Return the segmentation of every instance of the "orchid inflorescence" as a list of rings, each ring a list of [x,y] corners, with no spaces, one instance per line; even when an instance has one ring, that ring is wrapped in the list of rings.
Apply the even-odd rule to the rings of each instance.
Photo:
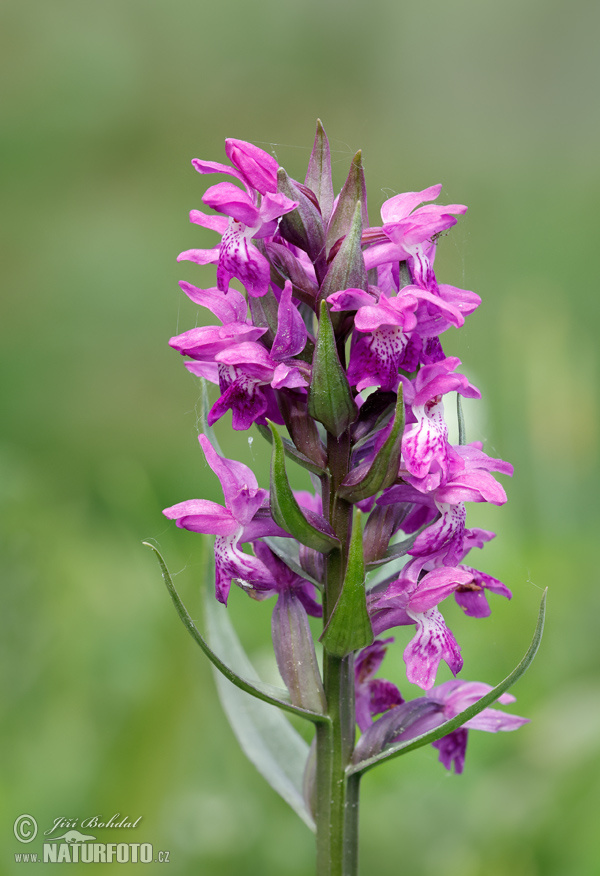
[[[437,205],[441,185],[392,196],[381,206],[381,225],[369,225],[365,181],[360,152],[354,158],[340,194],[334,197],[328,139],[319,123],[304,183],[291,179],[274,157],[251,143],[228,138],[225,148],[230,164],[193,160],[199,174],[226,174],[235,181],[212,184],[201,200],[219,215],[192,210],[190,220],[221,235],[213,249],[188,249],[178,259],[216,267],[216,286],[202,289],[182,281],[181,288],[192,301],[213,313],[221,325],[196,327],[171,339],[170,345],[186,357],[186,369],[219,388],[199,441],[207,463],[220,480],[226,505],[199,498],[168,507],[163,513],[185,529],[214,536],[216,599],[226,605],[232,581],[257,601],[276,596],[271,629],[276,660],[293,707],[334,720],[347,708],[338,698],[356,702],[342,757],[347,770],[449,722],[491,690],[488,684],[453,679],[436,685],[438,666],[443,659],[455,677],[462,669],[461,651],[438,606],[451,595],[469,618],[489,616],[488,594],[512,597],[504,583],[468,564],[467,555],[495,537],[493,532],[465,526],[465,502],[505,503],[506,492],[491,472],[512,475],[512,465],[486,455],[480,442],[466,443],[459,397],[480,398],[479,390],[458,370],[460,359],[444,354],[439,337],[451,327],[460,327],[481,301],[476,293],[438,282],[433,268],[437,241],[467,209],[461,204]],[[272,445],[270,490],[260,488],[250,467],[219,455],[210,427],[231,409],[234,430],[256,428]],[[488,707],[433,742],[445,767],[463,770],[468,730],[514,730],[527,720]],[[404,625],[412,629],[404,651],[407,680],[421,688],[424,695],[405,701],[395,683],[375,677],[392,638],[384,634]],[[457,393],[459,444],[450,444],[443,407],[450,393]],[[314,491],[292,491],[286,470],[292,461],[308,471]],[[323,666],[320,670],[308,616],[323,618]],[[505,692],[496,697],[503,704],[515,699]],[[313,812],[320,807],[318,791],[312,797]],[[235,279],[247,295],[230,284]]]

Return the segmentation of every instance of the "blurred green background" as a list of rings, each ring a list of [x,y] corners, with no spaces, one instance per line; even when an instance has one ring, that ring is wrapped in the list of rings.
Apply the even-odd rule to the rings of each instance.
[[[600,603],[597,572],[598,286],[596,262],[599,190],[598,41],[600,5],[584,0],[508,0],[504,3],[305,0],[302,4],[139,0],[5,0],[1,9],[3,233],[2,437],[1,444],[3,714],[0,873],[28,871],[13,853],[41,850],[15,841],[12,822],[22,813],[34,814],[43,829],[59,817],[144,815],[134,839],[170,851],[172,874],[311,874],[313,838],[242,756],[217,702],[210,670],[175,616],[144,538],[158,542],[195,617],[200,617],[202,540],[165,522],[161,508],[190,497],[222,498],[197,446],[198,388],[166,341],[199,318],[177,287],[177,279],[212,286],[214,270],[174,262],[181,249],[214,244],[214,235],[187,222],[187,210],[199,207],[206,182],[189,166],[192,157],[223,161],[225,136],[250,140],[273,152],[293,177],[303,179],[318,115],[332,140],[336,188],[341,187],[353,152],[362,147],[374,225],[384,198],[443,182],[442,203],[467,203],[470,212],[438,246],[438,279],[478,291],[484,302],[460,333],[448,333],[444,345],[482,390],[484,400],[467,408],[469,436],[516,465],[505,509],[472,507],[468,521],[499,532],[478,564],[513,587],[513,603],[494,600],[492,618],[477,622],[448,608],[448,621],[463,645],[465,677],[497,683],[519,659],[531,636],[542,588],[550,587],[547,630],[538,659],[516,689],[516,711],[533,722],[516,734],[471,734],[464,776],[448,776],[428,748],[365,776],[362,801],[361,874],[385,876],[558,876],[600,873],[596,831],[600,793],[600,649],[597,625]],[[269,605],[251,603],[237,590],[230,603],[248,649],[269,672]],[[256,466],[266,486],[267,461],[262,439],[228,434],[229,415],[218,430],[226,452]],[[386,674],[402,683],[402,633]],[[123,832],[107,831],[99,839],[117,841]]]

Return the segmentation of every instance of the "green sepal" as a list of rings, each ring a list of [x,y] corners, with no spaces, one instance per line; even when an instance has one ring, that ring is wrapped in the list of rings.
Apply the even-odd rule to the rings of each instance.
[[[370,757],[351,765],[347,769],[347,775],[360,775],[380,763],[402,755],[430,743],[434,742],[462,726],[493,703],[504,693],[509,690],[520,677],[527,671],[536,655],[540,645],[544,627],[546,607],[547,587],[543,594],[540,606],[536,628],[529,648],[520,662],[508,676],[490,691],[458,715],[432,730],[413,739],[394,743],[378,754]]]
[[[290,212],[283,215],[279,223],[279,230],[282,236],[290,243],[304,250],[314,262],[324,257],[325,234],[322,217],[319,209],[313,202],[287,174],[284,168],[280,167],[277,172],[278,186],[278,191],[290,199],[298,202],[298,206]]]
[[[307,510],[303,511],[296,500],[290,486],[285,467],[285,452],[281,437],[273,425],[269,423],[273,439],[271,464],[270,503],[272,517],[275,522],[303,545],[326,554],[340,545],[333,530],[325,519]],[[314,522],[309,522],[307,515]]]
[[[326,244],[328,254],[336,242],[348,234],[352,225],[357,202],[361,204],[363,225],[368,227],[367,200],[366,184],[362,164],[362,155],[360,149],[353,158],[348,176],[341,191],[327,231]]]
[[[340,486],[337,492],[338,496],[350,502],[358,502],[370,497],[392,485],[397,480],[405,418],[402,383],[399,384],[394,420],[390,434],[375,457],[366,475],[359,482],[353,482],[353,475],[357,470],[349,474]]]
[[[365,579],[365,569],[363,553],[361,513],[357,510],[353,524],[346,573],[340,594],[320,640],[328,652],[334,656],[341,658],[354,651],[367,646],[373,642],[374,636],[366,602]]]
[[[311,416],[323,424],[329,433],[338,438],[358,416],[358,409],[353,397],[345,372],[340,362],[337,350],[335,337],[326,301],[322,300],[320,307],[320,315],[318,335],[312,366],[312,376],[308,394],[308,411]]]
[[[361,245],[361,237],[363,220],[361,214],[361,204],[359,200],[355,206],[348,229],[338,251],[333,258],[319,291],[319,299],[326,299],[329,295],[342,290],[353,288],[368,290],[368,280]]]
[[[332,178],[330,151],[328,139],[320,119],[318,119],[313,149],[309,161],[305,184],[309,188],[314,192],[320,205],[322,215],[325,222],[329,220],[333,206],[334,196]]]

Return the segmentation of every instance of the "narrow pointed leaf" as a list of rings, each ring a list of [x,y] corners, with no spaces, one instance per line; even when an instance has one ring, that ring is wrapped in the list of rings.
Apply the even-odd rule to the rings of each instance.
[[[194,623],[174,586],[168,569],[162,556],[156,547],[147,541],[143,545],[151,548],[159,563],[164,581],[180,619],[192,637],[217,670],[230,682],[241,690],[265,702],[313,721],[319,722],[324,720],[324,716],[292,705],[287,691],[272,685],[261,682],[253,672],[251,680],[239,674],[213,651]]]
[[[327,304],[322,300],[320,308],[319,330],[313,360],[311,382],[308,395],[308,410],[310,415],[324,425],[328,432],[338,438],[356,418],[358,410],[353,398],[346,374],[340,362],[336,347],[336,342]]]
[[[397,479],[400,459],[401,445],[405,419],[402,384],[399,384],[398,394],[393,425],[390,433],[374,459],[366,475],[359,482],[353,482],[352,472],[346,478],[338,490],[338,495],[350,502],[358,502],[370,497],[392,485]]]
[[[309,161],[305,184],[309,188],[315,193],[319,202],[324,222],[328,222],[330,217],[334,198],[331,166],[330,149],[328,139],[320,119],[318,119],[314,145]]]
[[[244,753],[275,791],[288,803],[311,830],[315,830],[314,820],[304,800],[303,787],[304,772],[310,748],[281,712],[266,703],[246,695],[243,691],[229,683],[220,673],[215,672],[215,678],[221,703],[234,733]],[[207,590],[205,608],[211,644],[216,650],[223,650],[236,671],[252,679],[256,674],[241,645],[226,611],[211,598]]]
[[[354,651],[372,643],[374,637],[366,603],[365,580],[365,569],[363,555],[361,515],[357,510],[354,520],[346,572],[341,592],[321,638],[324,646],[329,653],[341,658]]]
[[[361,203],[363,225],[368,225],[366,184],[362,164],[362,154],[360,149],[353,158],[348,176],[340,194],[333,214],[331,218],[327,232],[326,244],[328,252],[338,240],[348,234],[353,220],[357,202]]]
[[[527,670],[531,664],[539,648],[543,632],[545,616],[547,588],[544,592],[540,606],[537,624],[531,643],[524,657],[513,671],[501,682],[484,696],[458,715],[436,728],[411,740],[406,740],[392,745],[380,753],[349,767],[348,774],[361,774],[380,763],[407,753],[439,739],[457,729],[491,705],[517,681]]]
[[[357,202],[349,229],[330,265],[319,292],[320,299],[325,299],[330,295],[336,292],[351,288],[368,290],[368,283],[364,259],[361,247],[362,220],[361,215],[361,203]]]
[[[324,518],[307,510],[302,510],[294,496],[290,486],[285,467],[285,454],[282,440],[276,429],[270,424],[273,441],[271,465],[270,502],[272,516],[275,522],[301,543],[325,554],[340,545],[333,530]]]

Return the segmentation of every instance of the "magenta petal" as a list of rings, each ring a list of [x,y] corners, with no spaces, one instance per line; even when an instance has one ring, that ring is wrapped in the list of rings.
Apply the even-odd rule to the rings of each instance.
[[[271,358],[265,347],[258,343],[249,341],[222,349],[217,356],[217,361],[224,365],[242,365],[245,375],[269,382],[276,364]]]
[[[477,729],[489,732],[512,731],[520,727],[529,722],[529,719],[515,715],[505,713],[495,709],[487,708],[478,714],[464,725],[468,729]]]
[[[437,490],[436,495],[437,501],[452,504],[467,501],[473,501],[477,502],[486,501],[498,505],[504,504],[507,500],[506,493],[504,489],[489,472],[480,470],[465,472]]]
[[[230,160],[240,172],[244,180],[252,187],[264,195],[268,192],[277,192],[277,176],[278,164],[277,160],[263,150],[253,144],[240,140],[229,138],[225,142],[225,151]]]
[[[214,544],[215,558],[215,572],[216,594],[218,601],[226,604],[232,578],[241,581],[242,586],[246,583],[251,590],[256,586],[260,589],[275,589],[275,581],[267,568],[258,558],[242,552],[237,546],[239,533],[223,537],[217,537]]]
[[[260,384],[256,381],[240,373],[223,393],[210,410],[207,419],[211,426],[231,408],[232,414],[232,428],[237,431],[244,431],[250,428],[252,424],[258,420],[260,421],[267,410],[267,400]]]
[[[270,276],[270,265],[264,256],[250,243],[244,228],[234,226],[230,227],[222,239],[219,254],[217,273],[217,285],[221,291],[226,292],[230,281],[233,277],[237,277],[242,283],[251,296],[258,297],[265,295],[269,288]]]
[[[212,383],[218,385],[219,383],[219,367],[217,363],[213,362],[207,362],[190,360],[184,363],[185,368],[192,374],[199,377],[202,377]]]
[[[460,567],[442,566],[430,571],[419,581],[416,591],[409,597],[408,608],[415,612],[424,612],[436,606],[454,591],[462,584],[469,584],[472,580],[472,574],[467,570]]]
[[[419,685],[423,690],[428,690],[433,686],[440,661],[444,660],[455,675],[462,667],[462,658],[460,654],[460,649],[450,630],[446,627],[443,617],[437,609],[433,608],[423,613],[407,612],[417,624],[417,633],[404,651],[404,657],[407,667],[407,676],[409,681]]]
[[[228,219],[223,216],[208,215],[198,210],[191,210],[189,216],[191,222],[219,233],[222,235],[227,230],[228,224]]]
[[[359,391],[371,386],[379,385],[383,391],[395,391],[399,382],[398,370],[407,342],[407,337],[400,327],[384,327],[369,334],[355,336],[357,340],[352,344],[350,359],[347,374],[350,384],[356,386]]]
[[[210,187],[205,193],[202,199],[206,205],[233,218],[247,226],[254,227],[260,225],[259,213],[250,196],[243,190],[234,184],[223,182]]]
[[[439,403],[435,405],[429,405],[427,411],[424,405],[415,405],[413,410],[418,422],[406,428],[402,441],[402,457],[407,470],[412,475],[417,478],[424,478],[429,472],[434,462],[445,473],[448,460],[447,440],[448,436],[447,426],[443,416],[443,404]]]
[[[458,561],[458,557],[462,555],[462,544],[465,527],[466,511],[463,503],[455,506],[449,505],[439,505],[442,509],[442,515],[440,519],[430,525],[418,535],[412,547],[407,553],[415,557],[429,557],[436,554],[443,558],[448,565]]]
[[[334,312],[359,310],[361,307],[375,304],[377,300],[374,295],[361,289],[351,288],[330,294],[326,300],[332,305],[331,310]]]
[[[242,179],[239,173],[235,168],[216,162],[208,161],[197,159],[193,159],[191,163],[193,166],[199,173],[204,174],[220,173],[230,175]]]
[[[438,740],[433,742],[432,746],[439,750],[439,760],[450,772],[454,764],[454,770],[457,775],[463,773],[468,735],[468,731],[461,727]]]
[[[219,258],[220,247],[216,247],[209,249],[191,249],[178,254],[177,261],[191,261],[197,264],[202,265],[217,263]]]
[[[417,207],[425,202],[436,200],[442,189],[442,184],[438,184],[417,192],[409,192],[396,195],[384,202],[381,208],[381,215],[384,223],[396,222],[405,218]]]
[[[224,324],[236,322],[245,322],[247,314],[247,302],[243,295],[235,289],[231,289],[226,293],[221,292],[216,286],[206,289],[200,289],[185,281],[181,281],[178,285],[193,302],[210,310]]]
[[[293,210],[298,206],[298,202],[290,199],[280,192],[275,194],[267,194],[263,196],[260,207],[260,218],[263,223],[267,223],[277,219]]]
[[[219,479],[222,487],[227,508],[240,524],[245,525],[250,521],[266,497],[266,491],[259,489],[255,475],[250,468],[240,462],[224,458],[218,455],[206,435],[199,435],[199,442],[204,452],[207,462]]]
[[[245,340],[257,340],[266,330],[240,323],[230,323],[221,327],[203,326],[188,331],[169,340],[169,345],[184,355],[200,359],[213,359],[217,353]]]
[[[209,500],[189,500],[177,504],[164,510],[163,514],[170,519],[175,519],[180,527],[193,531],[206,534],[229,535],[236,531],[239,527],[231,512],[216,503]]]
[[[292,301],[292,284],[286,280],[279,303],[277,332],[274,339],[270,355],[278,361],[296,356],[305,348],[307,337],[307,330],[303,319],[298,309]]]

